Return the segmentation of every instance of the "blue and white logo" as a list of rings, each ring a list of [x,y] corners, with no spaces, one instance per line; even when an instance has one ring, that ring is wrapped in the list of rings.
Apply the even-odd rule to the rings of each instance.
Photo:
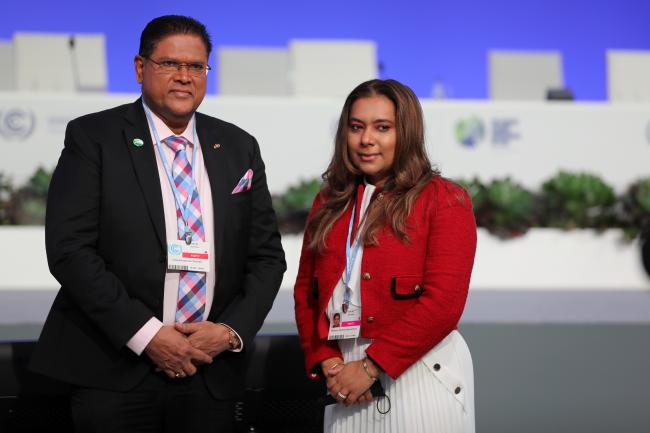
[[[476,148],[481,142],[486,141],[494,147],[508,147],[515,141],[520,140],[521,136],[517,130],[519,124],[519,120],[515,118],[492,118],[485,121],[476,116],[471,116],[457,121],[455,125],[455,134],[457,142],[467,148]]]
[[[467,147],[473,147],[485,137],[485,128],[482,120],[475,116],[473,116],[457,122],[455,129],[457,141]]]
[[[493,119],[492,126],[492,144],[496,146],[507,146],[513,141],[517,140],[521,137],[515,129],[518,124],[518,120],[513,118],[499,118],[497,119]]]
[[[34,114],[30,111],[17,108],[13,108],[4,112],[0,112],[0,135],[9,140],[13,139],[24,140],[30,136],[34,129],[36,123]]]
[[[172,255],[176,256],[181,255],[182,251],[182,247],[179,245],[175,244],[171,244],[168,248],[169,254]]]

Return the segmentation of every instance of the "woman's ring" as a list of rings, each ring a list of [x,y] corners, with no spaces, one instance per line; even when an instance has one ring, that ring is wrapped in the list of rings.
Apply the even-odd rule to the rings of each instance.
[[[337,393],[337,394],[342,400],[346,400],[348,396],[348,395],[343,394],[340,392]]]

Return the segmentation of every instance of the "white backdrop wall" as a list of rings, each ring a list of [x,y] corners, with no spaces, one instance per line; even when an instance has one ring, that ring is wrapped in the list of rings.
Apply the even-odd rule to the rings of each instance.
[[[433,160],[448,177],[480,176],[484,180],[510,175],[533,189],[560,169],[589,171],[600,175],[619,191],[641,176],[650,175],[650,105],[571,104],[484,102],[440,102],[422,100],[427,126],[427,144]],[[637,243],[623,244],[619,230],[600,235],[591,231],[563,232],[551,230],[535,230],[520,239],[503,242],[481,230],[471,289],[546,290],[550,289],[649,290],[650,284],[641,266]],[[318,176],[325,168],[331,155],[333,138],[342,100],[331,99],[219,97],[205,99],[199,110],[239,125],[258,137],[266,163],[270,190],[279,194],[298,180]],[[66,123],[72,118],[135,100],[137,95],[77,95],[73,96],[12,93],[0,93],[0,171],[10,175],[17,184],[26,180],[38,165],[53,168],[61,151]],[[43,228],[4,227],[0,231],[0,244],[16,246],[0,251],[0,268],[5,276],[0,282],[0,290],[56,289],[56,283],[48,273],[43,244]],[[285,236],[283,240],[289,267],[283,283],[283,289],[290,289],[295,278],[301,236]]]
[[[650,175],[650,104],[479,102],[462,102],[422,100],[427,130],[427,144],[431,158],[448,178],[479,176],[483,181],[508,175],[534,189],[560,169],[586,171],[597,174],[619,191],[640,177]],[[318,176],[325,169],[332,152],[334,134],[343,99],[209,97],[202,103],[200,111],[237,124],[257,137],[266,163],[270,190],[279,194],[298,180]],[[65,128],[68,121],[78,116],[135,100],[138,95],[77,95],[71,96],[0,92],[0,171],[11,176],[17,184],[26,180],[39,164],[53,169],[62,148]]]
[[[503,241],[491,235],[484,229],[479,229],[476,256],[470,285],[471,291],[498,290],[521,291],[539,290],[544,291],[650,291],[650,280],[643,270],[638,240],[631,243],[622,242],[623,236],[621,230],[609,230],[603,233],[597,233],[592,230],[575,230],[567,232],[555,229],[533,229],[524,236],[511,240]],[[60,287],[48,270],[44,244],[44,227],[0,226],[0,262],[0,294],[4,291],[56,290]],[[286,257],[287,269],[282,284],[282,289],[292,291],[297,274],[302,239],[302,235],[283,235],[282,242]]]

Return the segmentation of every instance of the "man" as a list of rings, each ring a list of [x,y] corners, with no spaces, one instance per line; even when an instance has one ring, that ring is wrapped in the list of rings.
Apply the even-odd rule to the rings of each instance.
[[[243,389],[243,357],[271,307],[286,267],[259,148],[255,138],[233,125],[195,112],[205,95],[211,41],[204,25],[188,17],[164,16],[152,20],[142,32],[139,53],[135,58],[135,72],[142,89],[142,98],[133,103],[74,119],[67,127],[65,145],[50,186],[46,222],[46,246],[50,270],[61,284],[31,362],[34,370],[72,384],[72,414],[78,432],[111,431],[225,432],[233,429],[234,396]]]

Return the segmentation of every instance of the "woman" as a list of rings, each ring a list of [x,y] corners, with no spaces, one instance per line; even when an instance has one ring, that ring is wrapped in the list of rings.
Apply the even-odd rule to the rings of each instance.
[[[328,392],[339,403],[325,407],[325,432],[474,432],[473,369],[468,347],[456,329],[465,304],[476,245],[476,230],[470,199],[466,192],[434,171],[426,155],[422,111],[416,96],[409,88],[393,80],[371,80],[356,87],[346,100],[339,121],[333,158],[323,176],[324,185],[314,202],[307,223],[294,295],[297,325],[308,371],[311,378],[325,377]],[[381,381],[391,407],[373,397],[370,388],[376,380]],[[332,320],[338,314],[340,326],[335,328]]]

